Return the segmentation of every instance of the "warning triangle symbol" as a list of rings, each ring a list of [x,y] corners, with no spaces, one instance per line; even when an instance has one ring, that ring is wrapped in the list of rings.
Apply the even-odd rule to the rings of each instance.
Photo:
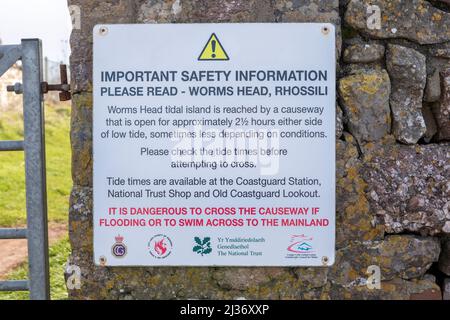
[[[219,40],[215,34],[216,33],[212,33],[212,34],[207,42],[198,58],[199,61],[204,61],[219,60],[217,61],[224,60],[229,60],[229,58],[225,50]]]

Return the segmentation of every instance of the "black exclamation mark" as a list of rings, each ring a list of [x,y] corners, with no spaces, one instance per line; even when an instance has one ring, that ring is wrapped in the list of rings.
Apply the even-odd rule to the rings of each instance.
[[[215,52],[216,46],[216,41],[214,40],[211,41],[212,49],[213,54],[212,52],[212,58],[215,58],[216,56]]]

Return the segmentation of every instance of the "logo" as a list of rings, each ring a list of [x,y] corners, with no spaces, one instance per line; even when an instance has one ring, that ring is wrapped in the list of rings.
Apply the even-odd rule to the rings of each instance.
[[[313,253],[314,251],[311,242],[313,239],[312,237],[308,237],[304,235],[292,235],[291,238],[291,243],[288,247],[287,250],[294,253]]]
[[[148,243],[148,248],[151,255],[156,258],[161,259],[165,258],[170,255],[173,246],[171,241],[170,238],[165,235],[161,234],[160,234],[153,236]]]
[[[111,247],[112,255],[118,258],[120,258],[124,257],[127,253],[127,248],[123,242],[124,238],[123,236],[117,235],[115,238],[115,244]]]
[[[193,247],[193,251],[202,256],[205,255],[209,254],[212,252],[211,243],[211,239],[212,238],[208,237],[203,238],[203,240],[198,237],[194,237],[194,239],[195,243]]]

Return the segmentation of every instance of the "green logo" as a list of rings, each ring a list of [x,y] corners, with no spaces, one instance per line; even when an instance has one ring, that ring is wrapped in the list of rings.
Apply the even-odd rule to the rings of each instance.
[[[211,240],[210,237],[205,237],[202,241],[199,237],[195,237],[194,240],[195,240],[195,244],[192,250],[198,254],[204,255],[209,254],[212,252],[211,244]]]

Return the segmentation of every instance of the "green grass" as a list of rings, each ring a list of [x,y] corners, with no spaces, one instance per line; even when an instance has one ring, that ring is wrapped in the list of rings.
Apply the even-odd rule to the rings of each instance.
[[[65,286],[64,271],[64,266],[67,261],[67,258],[70,252],[70,246],[68,238],[66,237],[59,241],[49,248],[50,271],[50,277],[51,299],[67,299],[67,291]],[[0,300],[25,300],[29,299],[29,292],[0,292]],[[28,268],[26,263],[25,263],[9,274],[8,278],[17,280],[28,279]]]
[[[47,192],[48,214],[49,221],[67,223],[68,203],[71,186],[71,157],[69,132],[70,126],[70,104],[59,104],[57,105],[46,105],[45,112],[47,179]],[[25,185],[24,160],[24,152],[0,152],[0,227],[26,226]],[[50,247],[50,267],[51,295],[52,299],[63,299],[68,297],[64,281],[64,265],[70,252],[69,242],[67,236]],[[10,110],[0,112],[0,140],[23,140],[23,115],[17,110]],[[23,264],[11,272],[6,278],[13,280],[26,279],[28,270],[27,263]],[[28,299],[29,292],[0,292],[0,299]]]
[[[69,137],[70,111],[68,104],[63,104],[55,106],[45,106],[47,179],[48,215],[49,221],[62,222],[67,222],[68,201],[71,185],[70,167],[71,163],[70,141]],[[24,152],[13,151],[15,152],[0,152],[0,227],[8,227],[26,225],[24,162]],[[15,110],[0,113],[0,140],[23,140],[23,115]]]

